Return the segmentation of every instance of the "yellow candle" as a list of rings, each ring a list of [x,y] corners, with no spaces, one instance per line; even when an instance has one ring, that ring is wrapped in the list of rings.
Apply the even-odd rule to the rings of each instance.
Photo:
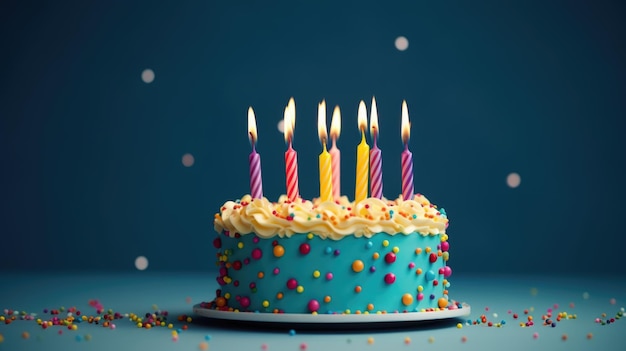
[[[365,131],[367,128],[367,120],[365,103],[361,100],[358,110],[358,125],[362,135],[362,139],[357,148],[356,182],[355,193],[355,204],[367,198],[368,194],[369,157],[369,148],[365,138]]]
[[[328,153],[326,145],[327,141],[326,116],[326,105],[324,99],[318,106],[318,135],[323,147],[323,151],[319,156],[320,189],[320,201],[333,201],[332,182],[332,170],[331,155]]]

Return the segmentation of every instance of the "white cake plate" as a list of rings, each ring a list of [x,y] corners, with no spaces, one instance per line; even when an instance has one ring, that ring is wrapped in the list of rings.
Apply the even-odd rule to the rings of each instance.
[[[242,322],[250,324],[261,323],[265,325],[268,323],[279,325],[296,324],[300,326],[307,325],[314,327],[321,327],[328,324],[336,325],[341,324],[351,325],[356,324],[363,326],[367,324],[385,324],[393,325],[397,324],[406,325],[416,322],[436,321],[467,316],[471,313],[470,305],[466,303],[462,303],[462,308],[448,310],[421,312],[391,313],[381,314],[372,313],[370,314],[317,314],[285,313],[270,313],[236,312],[222,311],[205,308],[197,304],[193,308],[193,312],[198,315],[214,319],[236,322]]]

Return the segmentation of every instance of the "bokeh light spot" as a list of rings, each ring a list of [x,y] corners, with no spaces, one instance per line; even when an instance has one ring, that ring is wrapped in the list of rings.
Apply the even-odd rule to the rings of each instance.
[[[135,260],[135,267],[139,270],[145,270],[148,266],[148,259],[144,256],[138,256]]]
[[[521,178],[519,174],[514,172],[508,175],[506,181],[507,185],[512,188],[516,188],[520,185],[521,181]]]
[[[153,82],[155,78],[155,74],[153,70],[151,69],[146,69],[142,71],[141,77],[144,82],[148,84]]]
[[[400,36],[395,39],[395,46],[397,50],[401,51],[405,51],[408,47],[409,46],[409,42],[407,38],[403,36]]]
[[[186,167],[190,167],[194,165],[195,161],[195,159],[193,155],[189,153],[187,153],[183,155],[182,160],[182,164]]]

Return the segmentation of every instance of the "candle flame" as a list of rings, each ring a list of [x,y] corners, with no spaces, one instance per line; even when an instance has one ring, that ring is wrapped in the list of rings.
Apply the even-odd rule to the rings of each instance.
[[[372,103],[370,119],[370,133],[373,138],[376,138],[379,132],[378,119],[377,109],[375,97],[372,98]]]
[[[410,136],[410,124],[407,104],[405,100],[403,100],[402,105],[401,133],[403,144],[408,144],[408,143]]]
[[[285,142],[290,143],[292,139],[293,131],[293,125],[291,113],[289,106],[286,106],[284,112],[283,128],[284,134]]]
[[[295,130],[296,116],[296,112],[295,101],[293,97],[291,97],[288,103],[287,107],[289,108],[290,112],[290,118],[291,122],[292,132]]]
[[[253,145],[258,141],[257,134],[256,121],[254,112],[252,107],[249,107],[248,112],[248,136],[250,141]]]
[[[364,101],[361,100],[359,104],[358,111],[358,126],[360,131],[364,133],[367,128],[367,118],[366,107]]]
[[[324,147],[326,146],[326,142],[328,137],[327,135],[326,118],[326,105],[325,100],[322,100],[322,102],[318,104],[318,134],[320,141]]]
[[[339,138],[340,134],[341,126],[341,116],[340,109],[338,105],[336,105],[333,112],[331,124],[330,131],[331,138],[335,139],[335,140]]]

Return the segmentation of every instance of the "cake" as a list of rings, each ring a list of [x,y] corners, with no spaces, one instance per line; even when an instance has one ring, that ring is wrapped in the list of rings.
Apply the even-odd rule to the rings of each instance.
[[[201,306],[212,310],[240,312],[301,314],[372,314],[437,311],[462,307],[448,298],[450,268],[447,264],[449,258],[448,221],[445,211],[436,207],[423,195],[414,193],[412,155],[408,148],[410,126],[406,101],[402,102],[402,126],[401,133],[404,149],[401,156],[402,180],[402,193],[395,201],[382,197],[382,157],[377,145],[378,127],[376,102],[372,99],[370,130],[374,144],[371,152],[366,141],[367,120],[365,103],[361,100],[358,111],[358,124],[362,140],[357,149],[355,193],[354,202],[341,195],[339,182],[340,174],[340,156],[335,144],[339,134],[340,109],[335,108],[331,129],[332,149],[327,152],[326,107],[324,100],[318,107],[318,135],[323,149],[319,157],[320,180],[320,197],[312,200],[304,199],[299,195],[297,157],[292,143],[295,124],[295,103],[292,98],[285,109],[283,128],[288,149],[285,153],[286,194],[273,203],[263,196],[260,157],[256,150],[256,121],[252,107],[248,111],[248,134],[253,149],[249,157],[251,194],[234,201],[226,201],[214,218],[214,228],[218,235],[212,242],[217,250],[218,284],[215,299]]]
[[[334,201],[307,200],[299,199],[290,202],[285,194],[275,202],[246,195],[239,200],[226,202],[214,217],[215,238],[212,243],[217,250],[218,282],[220,286],[214,299],[203,307],[224,311],[270,313],[354,314],[437,311],[462,307],[448,298],[451,270],[447,264],[449,257],[449,246],[447,233],[448,221],[444,208],[439,209],[421,194],[416,194],[413,199],[403,200],[401,195],[396,201],[369,197],[355,204],[344,196]]]

